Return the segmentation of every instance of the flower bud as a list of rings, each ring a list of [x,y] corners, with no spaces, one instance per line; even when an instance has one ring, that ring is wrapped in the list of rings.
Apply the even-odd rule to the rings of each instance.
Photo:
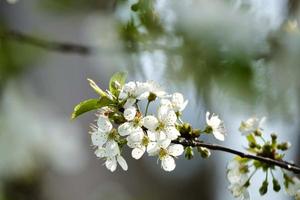
[[[263,195],[267,193],[268,189],[268,182],[266,179],[262,184],[259,190],[260,194]]]
[[[277,139],[277,135],[274,133],[272,133],[271,135],[272,143],[274,140],[274,143]]]
[[[273,190],[277,192],[280,191],[281,187],[277,179],[273,179]]]
[[[212,152],[208,151],[210,150],[204,147],[198,147],[197,149],[200,154],[202,158],[206,158],[210,157],[211,153]]]
[[[189,146],[185,148],[185,158],[187,158],[189,160],[193,158],[194,156],[193,148],[190,146]]]
[[[109,119],[111,119],[114,123],[118,124],[122,124],[122,123],[126,122],[126,120],[123,115],[121,115],[117,113],[109,113]]]
[[[150,93],[148,97],[148,101],[150,102],[155,100],[157,96],[155,96],[157,95],[151,92]]]
[[[199,129],[193,129],[191,133],[192,136],[195,137],[199,137],[201,132]]]
[[[254,135],[257,136],[262,136],[262,132],[258,129],[254,131]]]
[[[285,151],[289,149],[291,145],[289,142],[283,142],[285,143],[278,144],[277,147],[279,150]]]
[[[214,131],[213,130],[211,126],[207,126],[205,130],[204,131],[205,133],[210,134]]]

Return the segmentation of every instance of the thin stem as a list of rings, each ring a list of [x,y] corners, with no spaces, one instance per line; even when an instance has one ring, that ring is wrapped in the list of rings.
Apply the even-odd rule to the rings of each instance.
[[[273,179],[276,179],[272,171],[272,169],[270,169],[271,174]]]
[[[149,106],[151,101],[148,101],[146,106],[145,115],[146,116],[147,115]]]
[[[250,183],[250,179],[254,176],[257,171],[257,167],[251,174],[245,183],[245,184]]]
[[[265,182],[266,181],[268,181],[268,175],[269,169],[267,169],[266,174]]]
[[[12,30],[8,31],[0,32],[0,38],[12,40],[26,44],[53,51],[55,51],[63,53],[73,53],[82,55],[86,55],[91,54],[92,50],[92,48],[90,47],[78,44],[69,43],[63,42],[49,41],[39,38],[35,37]]]
[[[184,123],[180,117],[178,117],[179,122],[182,124],[184,124]]]
[[[276,160],[271,158],[250,154],[244,153],[227,147],[216,144],[212,144],[204,143],[199,141],[185,140],[179,140],[177,141],[172,141],[172,142],[177,144],[181,144],[186,147],[186,146],[199,147],[205,147],[211,150],[221,151],[237,155],[243,158],[247,158],[259,161],[268,164],[272,166],[277,166],[279,167],[298,174],[300,173],[300,167],[294,164],[287,162],[283,160]]]
[[[260,135],[259,138],[261,138],[261,139],[265,144],[266,142],[266,140],[262,137],[264,136]]]

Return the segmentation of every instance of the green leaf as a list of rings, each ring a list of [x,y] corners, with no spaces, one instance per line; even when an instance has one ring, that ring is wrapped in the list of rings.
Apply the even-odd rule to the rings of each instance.
[[[113,101],[107,97],[102,97],[99,99],[89,99],[82,102],[75,106],[74,110],[72,114],[71,119],[74,119],[83,114],[90,111],[98,109],[105,106],[112,105],[113,105]]]
[[[120,90],[123,86],[125,83],[127,76],[127,72],[118,72],[114,74],[111,78],[109,84],[109,89],[112,94],[117,97],[119,94]]]
[[[249,143],[253,143],[256,144],[256,140],[253,134],[250,134],[246,137]]]
[[[106,96],[106,94],[95,82],[91,79],[86,79],[88,80],[90,85],[99,95],[103,97],[104,96]]]

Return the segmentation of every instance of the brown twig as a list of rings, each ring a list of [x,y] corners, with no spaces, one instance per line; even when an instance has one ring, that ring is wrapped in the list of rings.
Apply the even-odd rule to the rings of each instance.
[[[247,158],[255,160],[271,165],[277,166],[284,169],[291,171],[295,173],[300,173],[300,167],[294,164],[281,160],[276,160],[271,158],[259,156],[251,154],[244,153],[227,147],[216,144],[212,144],[204,143],[199,141],[183,140],[181,141],[173,141],[174,143],[181,144],[184,146],[200,147],[204,147],[211,150],[221,151],[237,155],[243,158]]]
[[[82,55],[86,55],[91,54],[93,48],[86,46],[72,43],[49,41],[25,34],[17,31],[11,30],[8,31],[0,32],[0,38],[5,39],[13,40],[27,44],[31,45],[48,50],[53,51],[57,51],[63,53],[73,53]]]

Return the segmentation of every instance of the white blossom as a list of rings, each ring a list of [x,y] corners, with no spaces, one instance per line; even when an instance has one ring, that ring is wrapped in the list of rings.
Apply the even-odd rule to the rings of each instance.
[[[256,131],[262,129],[260,128],[264,122],[266,118],[264,117],[260,119],[255,117],[252,117],[245,121],[242,121],[240,126],[239,130],[242,134],[243,135],[248,135]]]
[[[180,112],[183,111],[188,103],[188,100],[184,100],[184,98],[182,94],[180,93],[176,93],[172,94],[170,101],[169,99],[162,99],[161,101],[161,105],[165,105],[170,107],[171,108],[176,112]]]
[[[243,164],[241,164],[238,160],[234,159],[235,160],[230,161],[227,166],[227,178],[230,183],[241,182],[245,182],[248,178],[248,177],[247,173],[246,173],[248,169],[247,165]]]
[[[142,132],[135,132],[127,137],[127,144],[130,148],[134,148],[133,149],[131,153],[132,157],[136,159],[140,159],[142,157],[146,150],[147,146],[149,142],[149,138]]]
[[[234,183],[232,184],[227,188],[231,191],[231,192],[234,197],[236,198],[240,198],[242,200],[250,200],[250,197],[249,192],[245,186],[244,188],[244,185],[240,183]]]
[[[160,85],[153,81],[148,81],[146,82],[148,89],[148,95],[147,93],[148,97],[151,93],[153,94],[157,97],[162,98],[166,97],[167,94]]]
[[[171,140],[162,136],[157,133],[154,133],[150,131],[148,133],[149,138],[151,141],[148,145],[147,151],[151,157],[152,156],[158,155],[160,160],[161,160],[161,167],[166,171],[170,171],[174,170],[176,166],[174,158],[181,155],[183,153],[184,149],[182,145],[180,144],[172,144],[171,146]]]
[[[246,184],[248,180],[248,173],[247,175],[248,170],[248,166],[245,164],[235,159],[231,161],[230,161],[227,167],[227,178],[230,184],[228,188],[230,190],[234,197],[239,198],[243,200],[248,200],[250,199]]]
[[[292,178],[293,183],[289,183],[287,188],[286,189],[286,193],[287,191],[288,195],[293,196],[296,200],[300,200],[300,181],[297,177],[293,177],[293,180]]]
[[[212,115],[209,119],[210,114],[208,111],[206,114],[206,122],[208,126],[212,129],[212,132],[215,138],[219,140],[224,141],[226,132],[224,125],[224,122],[217,116],[219,115],[212,114]]]
[[[107,117],[103,116],[99,116],[98,120],[97,121],[98,128],[97,128],[93,126],[92,129],[91,136],[92,144],[96,146],[101,147],[107,142],[109,135],[111,132],[113,127],[111,123]]]
[[[119,95],[119,99],[123,100],[126,99],[132,101],[137,99],[139,100],[146,99],[147,97],[147,92],[149,91],[149,87],[147,83],[141,82],[135,82],[131,81],[131,82],[126,83],[121,90]]]
[[[118,144],[118,143],[113,140],[109,140],[105,145],[105,147],[99,147],[95,152],[96,156],[100,158],[106,158],[105,165],[109,171],[113,172],[115,171],[117,167],[117,164],[118,162],[122,169],[126,171],[128,168],[127,164],[125,160],[120,154],[120,150]]]
[[[150,131],[159,133],[161,135],[166,135],[167,139],[173,140],[177,139],[180,134],[178,130],[177,130],[175,126],[177,119],[177,117],[174,111],[167,106],[160,106],[158,110],[158,113],[157,118],[154,116],[150,115],[143,118],[143,125]]]

